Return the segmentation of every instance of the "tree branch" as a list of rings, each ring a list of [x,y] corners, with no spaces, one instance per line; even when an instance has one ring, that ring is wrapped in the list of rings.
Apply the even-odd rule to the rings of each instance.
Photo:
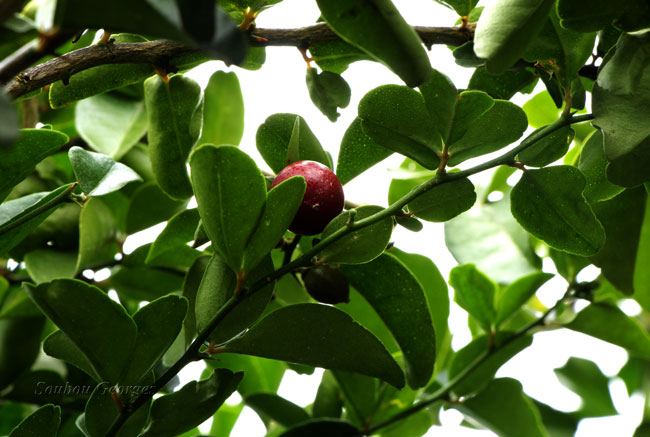
[[[157,65],[169,63],[173,58],[192,53],[197,53],[198,49],[178,43],[164,40],[151,41],[143,43],[99,44],[72,51],[42,64],[26,70],[19,74],[17,73],[42,57],[46,51],[37,44],[38,40],[29,44],[12,56],[13,60],[7,59],[0,64],[0,83],[8,82],[12,77],[16,76],[7,86],[5,90],[10,97],[14,99],[60,80],[66,80],[78,72],[101,65],[110,64],[138,64],[147,63]],[[324,22],[315,25],[296,29],[254,29],[250,38],[251,45],[260,47],[281,46],[293,46],[305,48],[314,43],[338,39],[337,35]],[[460,45],[472,39],[474,31],[470,28],[465,29],[438,27],[415,27],[417,32],[428,47],[434,44]],[[47,41],[49,49],[60,41],[61,35]]]
[[[373,215],[343,227],[339,229],[302,254],[299,258],[282,266],[264,278],[260,279],[249,287],[245,293],[234,293],[217,312],[213,318],[192,343],[182,357],[157,380],[154,385],[155,391],[144,392],[130,405],[125,408],[112,425],[105,437],[113,437],[134,411],[152,399],[153,395],[177,374],[188,363],[196,360],[200,348],[222,320],[233,310],[242,299],[251,295],[282,276],[298,268],[308,264],[314,256],[330,245],[347,235],[359,229],[364,228],[400,212],[404,206],[416,198],[438,185],[469,176],[500,165],[506,165],[513,162],[517,154],[564,126],[593,119],[593,115],[589,114],[574,116],[570,114],[562,117],[553,123],[531,134],[518,145],[501,156],[466,170],[452,173],[437,174],[432,178],[414,189],[387,208]],[[552,309],[539,320],[525,329],[531,329],[544,321]],[[407,416],[426,406],[421,403],[415,405],[406,411],[413,409]],[[387,419],[391,423],[405,416],[401,413],[393,418]],[[473,370],[485,357],[470,366]],[[454,387],[450,385],[449,390]]]

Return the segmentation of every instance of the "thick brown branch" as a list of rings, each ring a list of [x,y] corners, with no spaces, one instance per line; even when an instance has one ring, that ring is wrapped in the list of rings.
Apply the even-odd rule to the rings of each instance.
[[[154,65],[165,64],[169,59],[197,51],[196,49],[174,42],[162,40],[143,43],[103,44],[97,44],[67,53],[42,64],[29,69],[17,75],[15,79],[4,89],[11,98],[16,98],[42,87],[60,80],[65,80],[74,74],[92,67],[107,64],[132,64],[149,63]]]
[[[142,43],[115,44],[109,45],[99,44],[73,51],[24,71],[16,76],[7,86],[5,90],[10,97],[16,98],[60,80],[66,80],[74,74],[89,68],[106,64],[148,63],[155,64],[164,64],[172,58],[195,52],[197,49],[168,41],[161,40]],[[314,43],[337,39],[336,35],[324,22],[312,26],[295,29],[253,29],[250,43],[255,46],[286,46],[307,47]],[[435,44],[460,45],[472,38],[472,29],[415,27],[427,47]],[[4,71],[0,67],[0,75]],[[18,73],[13,71],[12,76]]]

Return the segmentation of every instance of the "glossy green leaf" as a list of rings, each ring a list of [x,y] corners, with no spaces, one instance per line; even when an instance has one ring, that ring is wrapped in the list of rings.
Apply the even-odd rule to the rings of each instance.
[[[541,239],[554,248],[579,255],[588,256],[596,254],[605,242],[605,234],[603,228],[581,194],[586,184],[584,177],[577,168],[570,166],[556,166],[526,171],[511,192],[511,211],[516,220],[534,236]]]
[[[628,35],[621,38],[615,48],[622,51],[622,57],[613,56],[601,67],[599,75],[613,79],[603,82],[597,82],[593,89],[593,112],[595,116],[594,124],[603,130],[604,138],[604,150],[609,163],[607,170],[607,177],[612,183],[631,188],[648,180],[647,167],[650,160],[650,129],[644,121],[649,116],[648,102],[650,98],[650,71],[647,67],[650,63],[650,56],[644,55],[644,51],[650,39],[650,32],[635,35]]]
[[[579,312],[575,319],[564,327],[580,332],[617,345],[627,349],[633,354],[646,359],[650,359],[650,337],[645,330],[635,319],[629,317],[618,308],[604,304],[591,304],[580,312]]]
[[[83,206],[79,220],[79,253],[77,261],[77,272],[90,267],[114,260],[114,255],[120,251],[116,240],[116,230],[114,221],[109,208],[100,198],[90,198]]]
[[[331,168],[332,166],[330,159],[313,133],[303,118],[297,115],[280,113],[269,116],[257,130],[256,141],[257,148],[264,160],[274,172],[278,173],[289,164],[289,145],[294,135],[298,142],[299,160],[310,160],[319,162]],[[298,131],[294,133],[297,125]]]
[[[206,145],[197,149],[192,155],[190,162],[192,170],[192,178],[199,211],[204,227],[215,248],[231,268],[236,271],[241,269],[246,247],[249,240],[256,230],[259,219],[262,215],[266,198],[266,186],[264,178],[253,160],[247,155],[235,147],[218,147]]]
[[[24,258],[25,267],[33,282],[37,284],[50,281],[57,278],[72,278],[76,275],[77,258],[77,254],[72,252],[64,252],[48,249],[37,249],[26,254]]]
[[[468,89],[473,90],[477,90],[485,92],[493,98],[508,100],[514,96],[517,92],[524,92],[527,87],[531,86],[537,81],[537,76],[528,69],[523,69],[512,71],[506,71],[498,75],[493,75],[489,73],[485,67],[479,67],[473,73],[468,85]]]
[[[499,325],[514,313],[530,299],[541,286],[555,275],[549,273],[537,272],[525,276],[510,284],[506,287],[498,290],[495,296],[495,306],[497,313],[495,324]]]
[[[356,118],[351,124],[346,131],[341,142],[336,171],[337,176],[343,185],[359,175],[369,168],[382,161],[393,153],[392,151],[379,145],[363,131],[361,119]]]
[[[46,319],[40,315],[34,316],[0,320],[0,364],[0,387],[4,388],[13,383],[19,375],[30,369],[39,354],[42,334]]]
[[[0,149],[3,148],[8,147],[19,137],[18,124],[18,118],[15,109],[8,98],[5,93],[0,93],[0,120],[2,120],[0,123]]]
[[[605,229],[606,237],[605,243],[598,253],[590,258],[591,262],[601,268],[601,274],[620,291],[627,295],[635,294],[634,283],[635,265],[637,261],[637,254],[644,217],[647,194],[641,186],[634,189],[629,189],[609,200],[595,203],[592,206],[594,213]]]
[[[160,76],[155,76],[145,81],[144,87],[148,121],[148,127],[149,155],[153,172],[162,190],[172,197],[182,199],[190,197],[192,193],[192,187],[187,174],[186,163],[191,150],[196,143],[201,132],[202,114],[203,109],[200,86],[193,80],[181,75],[174,75],[166,82]]]
[[[483,11],[476,28],[474,42],[474,50],[479,57],[486,59],[486,66],[488,71],[495,74],[504,72],[520,58],[528,44],[534,40],[543,27],[547,17],[554,4],[553,0],[502,0],[489,3]]]
[[[335,308],[317,304],[299,304],[281,308],[269,314],[248,330],[244,335],[233,340],[227,345],[227,351],[246,354],[327,368],[352,371],[381,379],[396,387],[402,387],[405,379],[400,368],[381,343],[363,327],[356,323],[345,313]],[[276,335],[277,331],[284,333],[281,338]]]
[[[450,273],[449,282],[455,290],[454,297],[455,302],[464,309],[477,321],[478,321],[485,331],[489,332],[496,319],[496,313],[494,307],[494,301],[497,290],[497,285],[488,277],[479,270],[472,264],[468,264],[454,267]]]
[[[566,153],[575,135],[575,131],[570,126],[565,126],[544,137],[518,154],[517,159],[524,164],[535,167],[543,167],[556,161],[563,157]]]
[[[582,404],[578,412],[583,417],[609,416],[619,414],[614,406],[609,390],[609,378],[605,376],[596,364],[592,361],[575,357],[570,357],[563,367],[554,369],[556,375],[562,384],[580,396],[582,400]]]
[[[311,437],[330,437],[334,435],[338,437],[361,437],[362,433],[358,429],[348,422],[340,420],[320,418],[321,419],[314,419],[300,424],[280,434],[279,437],[301,437],[307,435]]]
[[[310,419],[310,416],[304,409],[280,396],[273,393],[255,393],[245,397],[245,403],[263,418],[269,418],[276,422],[282,426],[289,427]]]
[[[67,136],[59,132],[46,129],[22,129],[18,138],[10,147],[0,147],[0,174],[2,174],[2,179],[0,182],[0,201],[4,200],[14,187],[32,172],[37,164],[45,158],[60,149],[68,140]]]
[[[77,280],[61,279],[36,286],[25,284],[24,288],[37,305],[72,341],[87,357],[97,374],[108,381],[116,382],[128,361],[135,342],[137,327],[121,305],[113,301],[101,290]]]
[[[151,301],[170,293],[179,291],[182,287],[183,278],[182,273],[177,272],[166,269],[141,266],[121,266],[115,270],[107,281],[107,285],[116,290],[121,297],[138,301]]]
[[[308,68],[306,78],[307,87],[312,101],[317,108],[331,121],[335,122],[339,116],[338,108],[345,108],[350,104],[351,90],[346,81],[338,74],[327,71],[319,73],[313,68]]]
[[[130,182],[142,180],[138,174],[125,165],[115,161],[106,155],[90,152],[74,145],[68,152],[71,163],[80,186],[83,192],[88,196],[101,196],[118,190]]]
[[[143,102],[115,94],[101,94],[80,101],[75,108],[75,126],[81,137],[88,143],[91,148],[116,160],[122,158],[143,136],[147,130],[147,116]]]
[[[458,95],[454,108],[453,117],[448,131],[441,131],[445,144],[451,145],[459,141],[471,126],[476,123],[479,118],[490,110],[494,106],[495,102],[488,94],[480,91],[465,91]]]
[[[345,41],[362,50],[386,65],[411,87],[418,86],[429,78],[431,70],[429,61],[421,41],[412,27],[408,24],[389,0],[356,0],[352,1],[338,0],[317,0],[323,18],[338,35]]]
[[[523,435],[530,437],[545,437],[549,435],[543,425],[540,414],[532,400],[524,394],[520,381],[508,378],[501,378],[493,381],[480,393],[476,396],[463,402],[456,407],[459,411],[475,420],[480,424],[500,436],[507,437],[519,437]],[[495,402],[496,398],[500,402]]]
[[[331,371],[324,371],[316,396],[312,405],[312,413],[313,417],[317,418],[321,417],[340,418],[343,411],[343,402],[341,390],[335,377]]]
[[[187,200],[175,200],[166,195],[155,182],[149,182],[138,187],[129,200],[128,209],[126,214],[125,223],[126,233],[131,234],[137,232],[169,219],[175,214],[184,209],[187,204]]]
[[[49,89],[49,102],[52,108],[60,108],[72,102],[103,93],[142,81],[154,73],[154,67],[149,64],[107,64],[80,71],[69,78],[69,82],[66,86],[61,82],[54,82]],[[92,99],[86,100],[83,105],[85,109],[94,108],[106,116],[101,123],[96,124],[95,128],[102,127],[107,123],[118,118],[125,120],[134,120],[132,108],[127,99],[122,100],[105,98],[96,100]],[[132,34],[118,34],[112,36],[116,43],[132,43],[147,42],[144,37]],[[119,101],[124,105],[120,111],[128,114],[101,111],[107,109],[113,101]],[[99,136],[92,136],[103,145],[120,144],[118,140],[107,138],[102,140]],[[130,122],[130,126],[123,126],[116,124],[112,127],[119,128],[119,132],[125,133],[136,127]],[[83,123],[88,122],[94,114],[87,113],[80,111],[77,116],[84,119]],[[142,105],[139,104],[141,113],[143,118]],[[92,135],[92,131],[87,128],[87,133]],[[100,150],[109,155],[108,150]],[[145,121],[141,119],[140,124],[144,125]],[[119,147],[111,150],[118,152]],[[114,136],[116,131],[112,131]]]
[[[523,275],[538,271],[541,267],[541,261],[532,248],[529,236],[513,218],[510,212],[510,204],[507,198],[496,203],[476,206],[466,213],[450,221],[445,223],[445,243],[454,257],[460,264],[473,263],[497,282],[502,283],[511,283]]]
[[[383,85],[367,93],[360,102],[358,109],[363,131],[378,144],[391,150],[402,154],[413,159],[429,169],[434,169],[438,167],[439,161],[438,154],[442,149],[440,134],[437,126],[433,123],[421,94],[416,91],[404,86],[392,85]]]
[[[74,365],[98,382],[103,382],[101,378],[97,373],[87,356],[77,346],[62,330],[57,330],[44,339],[43,346],[43,351],[48,355]]]
[[[439,361],[442,354],[442,349],[445,344],[445,337],[450,336],[447,319],[448,320],[450,304],[447,283],[436,266],[431,259],[423,255],[404,252],[394,247],[392,247],[388,252],[396,257],[405,264],[408,269],[413,273],[422,287],[425,293],[430,315],[432,319],[436,338],[436,360]]]
[[[458,102],[458,92],[454,84],[448,77],[437,70],[433,69],[432,74],[430,79],[419,87],[421,93],[424,99],[425,105],[433,124],[443,137],[450,131],[455,108]]]
[[[419,218],[429,221],[438,222],[444,222],[449,220],[470,209],[476,200],[476,195],[473,184],[467,178],[463,178],[439,185],[417,197],[408,204],[409,211]]]
[[[196,329],[200,332],[207,328],[212,319],[225,302],[233,295],[237,282],[234,272],[229,268],[221,257],[215,254],[211,259],[202,278],[200,286],[197,292],[195,307],[196,319]],[[224,343],[243,331],[262,315],[272,296],[275,283],[270,284],[243,299],[215,328],[208,339],[216,344]],[[253,271],[249,272],[243,286],[245,287],[266,276],[274,269],[270,257],[266,257]]]
[[[204,103],[203,126],[199,144],[209,143],[217,145],[226,144],[239,145],[244,132],[244,103],[238,78],[234,72],[217,71],[211,77],[204,91]]]
[[[426,296],[421,284],[409,269],[395,256],[385,253],[369,263],[340,267],[348,280],[370,304],[384,322],[399,344],[404,356],[409,385],[414,388],[425,386],[431,377],[435,360],[436,338]]]
[[[152,370],[180,332],[187,310],[188,304],[185,298],[174,295],[167,295],[148,304],[140,309],[133,315],[133,319],[138,329],[134,348],[126,371],[120,380],[126,385],[136,384]]]
[[[166,226],[153,243],[150,248],[146,258],[146,263],[153,263],[158,258],[172,251],[181,250],[185,247],[187,247],[187,243],[193,240],[198,225],[200,220],[199,214],[196,208],[181,211],[170,219]]]
[[[15,428],[10,432],[9,437],[56,437],[61,420],[61,407],[52,404],[48,404],[41,407],[25,419]]]
[[[469,126],[467,130],[461,133],[462,137],[452,143],[448,143],[450,158],[449,165],[454,166],[468,159],[496,151],[520,138],[528,126],[527,118],[523,110],[513,103],[502,100],[495,100],[492,107]],[[457,121],[455,117],[453,122]]]
[[[0,254],[4,254],[22,241],[57,209],[61,206],[60,197],[68,197],[70,193],[74,188],[73,184],[64,185],[49,193],[33,193],[23,197],[5,202],[0,205]],[[34,218],[29,218],[35,214]]]
[[[650,21],[650,7],[641,0],[623,0],[616,2],[612,2],[605,0],[559,0],[557,7],[558,13],[560,17],[562,26],[571,29],[582,32],[593,32],[601,29],[613,22],[618,27],[627,31],[637,30],[647,26]]]
[[[244,252],[243,271],[248,272],[255,268],[263,258],[267,256],[278,243],[288,228],[301,204],[306,187],[305,178],[297,177],[292,177],[276,186],[268,192],[266,202],[259,223],[248,241]]]
[[[208,379],[198,381],[191,381],[178,391],[155,400],[151,409],[151,424],[142,437],[173,437],[191,429],[207,420],[236,389],[243,376],[242,372],[234,373],[225,369],[216,369]]]
[[[622,192],[624,188],[613,184],[607,179],[606,170],[608,162],[605,156],[603,142],[603,135],[601,131],[595,131],[584,144],[581,152],[578,167],[585,177],[587,185],[582,193],[589,202],[593,202],[607,200]]]
[[[129,32],[169,39],[193,45],[198,45],[212,56],[225,61],[229,64],[238,64],[244,61],[247,46],[244,34],[237,28],[224,11],[217,7],[214,2],[204,2],[196,4],[191,8],[159,0],[151,0],[134,5],[125,0],[121,0],[109,7],[103,5],[95,6],[79,0],[64,0],[56,3],[56,8],[53,14],[53,22],[55,26],[78,31],[87,28],[108,28],[120,32]],[[121,13],[128,9],[130,14]]]
[[[355,264],[365,263],[379,256],[387,248],[393,228],[392,217],[387,217],[374,224],[352,232],[322,250],[318,256],[330,263]],[[350,219],[350,211],[345,211],[331,221],[325,228],[322,234],[323,239],[327,237],[346,225]],[[368,205],[353,209],[356,213],[354,220],[361,220],[380,212],[384,208]]]
[[[320,68],[324,70],[339,74],[343,73],[351,63],[363,60],[375,60],[370,55],[340,39],[317,42],[309,46],[309,52],[313,61],[315,61]]]

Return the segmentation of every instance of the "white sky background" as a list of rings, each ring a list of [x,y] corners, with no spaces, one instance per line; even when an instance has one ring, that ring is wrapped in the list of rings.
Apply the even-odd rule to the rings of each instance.
[[[295,113],[303,116],[324,147],[336,160],[341,139],[346,129],[356,116],[358,102],[368,91],[382,84],[403,84],[397,76],[378,63],[355,62],[343,75],[352,88],[352,99],[336,123],[332,123],[314,107],[309,97],[305,82],[306,65],[297,49],[290,47],[267,48],[267,60],[261,70],[252,72],[236,68],[230,69],[220,62],[210,62],[191,74],[204,87],[212,71],[219,69],[236,71],[240,81],[245,103],[245,131],[241,146],[264,169],[269,170],[256,150],[255,135],[258,127],[271,114],[283,112]],[[570,411],[579,407],[580,399],[559,383],[552,370],[563,365],[571,355],[594,360],[606,375],[615,375],[626,360],[626,352],[620,348],[569,330],[536,334],[533,345],[502,367],[497,376],[510,376],[522,382],[526,393],[560,410]],[[631,436],[640,421],[643,403],[641,399],[628,399],[623,382],[617,379],[610,387],[615,404],[622,416],[583,420],[579,427],[577,437]],[[434,261],[445,278],[456,263],[444,245],[443,224],[425,223],[425,229],[418,233],[412,233],[399,226],[395,228],[392,239],[400,249],[428,256]],[[391,169],[397,169],[404,157],[396,154],[345,185],[345,198],[354,202],[386,206]],[[313,24],[320,14],[314,0],[285,0],[279,4],[261,13],[257,21],[259,28],[294,28]],[[452,26],[458,18],[454,12],[430,0],[393,0],[410,25]],[[291,370],[287,370],[278,394],[304,407],[313,402],[322,372],[318,369],[312,376],[298,375]],[[473,70],[456,66],[450,50],[439,44],[429,52],[432,66],[450,77],[458,88],[466,87]],[[492,432],[471,430],[459,427],[461,415],[452,409],[441,415],[443,428],[433,427],[426,436],[491,436]],[[466,313],[452,303],[450,322],[454,349],[459,349],[471,340]],[[255,413],[246,407],[232,434],[236,437],[256,437],[265,435],[265,428]],[[545,305],[551,305],[563,294],[566,284],[562,279],[552,279],[537,295]],[[182,384],[199,377],[203,363],[193,363],[180,373]],[[520,106],[531,97],[518,94],[513,100]],[[471,178],[476,184],[489,180],[486,174]],[[584,280],[591,280],[597,275],[597,271],[586,272]],[[554,272],[552,263],[544,262],[545,270]],[[229,402],[237,403],[240,399],[235,394]],[[210,426],[206,423],[200,429],[206,433]],[[631,311],[639,311],[634,305],[630,305]]]

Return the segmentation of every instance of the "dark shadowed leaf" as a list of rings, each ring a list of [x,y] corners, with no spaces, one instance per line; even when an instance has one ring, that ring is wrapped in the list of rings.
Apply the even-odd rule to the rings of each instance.
[[[85,407],[84,422],[85,429],[91,437],[98,437],[106,435],[113,423],[118,417],[120,413],[114,398],[110,391],[110,386],[104,383],[98,385],[92,393]],[[126,437],[139,435],[148,418],[150,403],[146,403],[130,416],[128,420],[121,426],[120,431],[115,435],[118,437]],[[134,394],[128,392],[123,394],[123,398],[127,399]]]
[[[135,342],[137,327],[121,305],[113,301],[100,289],[72,279],[60,279],[35,286],[25,283],[24,288],[37,305],[72,341],[86,356],[97,374],[108,381],[117,382],[128,361]]]
[[[163,221],[167,220],[175,214],[184,209],[187,204],[187,200],[175,200],[165,194],[155,182],[149,182],[140,186],[133,194],[129,202],[125,220],[125,229],[128,234],[134,233],[150,227]]]
[[[570,126],[566,126],[546,136],[521,152],[517,156],[518,160],[524,164],[535,167],[542,167],[552,163],[563,157],[566,153],[575,135],[574,131]]]
[[[591,262],[601,268],[601,274],[620,291],[627,295],[635,294],[634,283],[634,276],[636,268],[644,268],[637,265],[637,255],[645,212],[645,206],[647,199],[647,194],[641,186],[633,189],[629,189],[609,200],[594,203],[592,207],[596,216],[605,229],[606,237],[605,243],[598,253],[590,258]]]
[[[245,397],[245,403],[264,419],[270,419],[276,422],[282,426],[289,427],[310,419],[310,415],[302,408],[297,405],[274,393],[255,393]]]
[[[410,87],[418,86],[429,78],[431,70],[429,61],[421,41],[412,27],[408,24],[389,0],[317,0],[323,18],[343,40],[362,50],[386,65],[399,76]]]
[[[570,166],[555,166],[534,170],[529,170],[524,173],[511,192],[511,211],[516,220],[534,236],[541,239],[554,248],[579,255],[587,256],[596,254],[605,243],[605,234],[603,228],[581,194],[586,185],[584,177],[577,168]]]
[[[309,46],[309,52],[312,58],[322,70],[340,74],[344,72],[352,62],[364,60],[375,60],[371,56],[340,39],[318,42]]]
[[[3,352],[0,356],[0,387],[4,388],[10,384],[14,383],[15,379],[30,368],[39,354],[42,334],[46,319],[39,315],[29,317],[22,317],[11,319],[0,320],[0,342]]]
[[[188,308],[188,304],[185,298],[174,295],[167,295],[148,304],[137,311],[133,317],[138,329],[134,348],[126,371],[120,380],[126,385],[137,385],[154,367],[162,357],[179,333]]]
[[[64,252],[48,249],[37,249],[26,254],[24,258],[25,267],[31,278],[36,284],[47,282],[57,278],[72,278],[76,275],[77,258],[77,254],[73,252]]]
[[[79,272],[86,268],[108,262],[113,261],[115,254],[119,252],[118,245],[116,239],[116,228],[114,220],[109,207],[99,198],[90,198],[84,205],[81,212],[79,220],[79,246],[76,272]]]
[[[15,109],[8,98],[5,93],[0,93],[0,148],[8,147],[17,139],[19,134],[18,127],[18,118]]]
[[[35,193],[13,200],[5,202],[0,205],[0,254],[4,254],[18,244],[26,237],[56,210],[61,205],[60,198],[67,197],[74,188],[74,184],[67,184],[62,186],[51,192]],[[32,218],[27,218],[37,211],[42,211]]]
[[[501,378],[493,381],[478,395],[459,404],[456,408],[464,414],[472,418],[485,427],[503,437],[520,437],[524,435],[528,437],[544,437],[548,435],[543,425],[540,414],[532,400],[523,393],[521,383],[516,380],[508,378]],[[495,402],[496,398],[500,402]]]
[[[103,382],[102,377],[99,376],[87,357],[63,331],[57,330],[48,336],[43,343],[43,351],[48,355],[74,365],[98,382]]]
[[[252,394],[261,392],[276,393],[287,368],[286,363],[275,360],[271,360],[253,356],[246,355],[230,354],[222,355],[217,360],[210,361],[206,364],[211,368],[225,368],[234,371],[244,371],[244,376],[237,389],[240,394],[245,397]]]
[[[331,371],[324,371],[316,396],[312,405],[312,413],[313,417],[317,418],[321,417],[340,418],[343,411],[343,403],[342,392],[336,379]]]
[[[48,404],[43,406],[26,418],[15,428],[10,432],[9,437],[56,437],[61,420],[61,408],[52,404]]]
[[[329,437],[333,436],[342,437],[361,437],[362,435],[358,429],[348,422],[334,419],[313,419],[298,425],[282,433],[279,437],[302,437],[308,435],[311,437]]]
[[[178,391],[155,400],[151,409],[151,424],[142,437],[173,437],[191,429],[207,420],[236,389],[243,376],[242,372],[234,373],[226,369],[218,369],[207,379],[198,381],[191,381]]]
[[[523,93],[525,88],[535,83],[537,76],[527,69],[508,71],[498,75],[493,75],[487,72],[486,67],[478,67],[473,74],[468,85],[468,89],[484,91],[492,97],[496,99],[503,99],[508,100],[519,91]]]
[[[19,138],[9,147],[0,147],[0,173],[2,177],[0,181],[0,201],[4,200],[14,187],[32,172],[37,164],[45,158],[60,149],[68,140],[67,136],[59,132],[46,129],[21,129]]]
[[[330,121],[335,122],[339,116],[338,109],[347,107],[350,102],[351,90],[346,81],[338,74],[327,71],[319,73],[313,68],[308,68],[306,79],[307,86],[311,99],[314,104]]]
[[[650,21],[650,7],[641,0],[624,0],[613,2],[606,0],[559,0],[557,7],[558,13],[560,17],[562,26],[581,32],[593,32],[601,29],[613,22],[618,27],[627,31],[637,30],[646,27]]]
[[[580,156],[578,167],[585,177],[586,181],[586,186],[583,193],[588,202],[594,202],[610,199],[624,190],[624,188],[613,184],[607,179],[606,170],[608,163],[604,153],[603,136],[602,132],[598,130],[593,133],[584,144]]]
[[[414,388],[425,386],[431,377],[435,360],[436,340],[433,324],[423,287],[411,271],[394,255],[385,253],[369,263],[354,265],[342,265],[341,269],[348,280],[370,304],[384,322],[399,344],[404,356],[409,385]]]
[[[373,335],[343,312],[335,308],[317,304],[299,304],[281,308],[268,315],[251,328],[244,335],[233,340],[227,346],[227,351],[276,359],[332,369],[338,369],[356,372],[381,379],[397,387],[404,386],[404,377],[400,368],[382,344]],[[276,332],[284,332],[282,338],[277,337]]]

